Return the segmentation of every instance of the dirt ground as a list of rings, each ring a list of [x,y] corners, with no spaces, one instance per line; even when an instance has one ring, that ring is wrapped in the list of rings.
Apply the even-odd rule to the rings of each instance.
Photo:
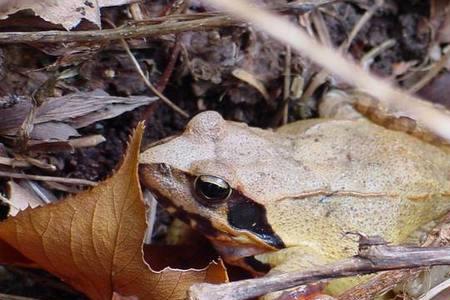
[[[287,97],[288,102],[288,122],[317,116],[317,102],[323,92],[332,86],[347,87],[338,79],[331,76],[321,84],[305,99],[293,92],[286,97],[283,90],[288,59],[291,78],[303,83],[304,91],[321,69],[297,53],[288,57],[285,46],[247,25],[221,27],[206,31],[191,31],[152,38],[133,39],[128,41],[133,54],[157,89],[191,116],[203,110],[216,110],[226,118],[265,128],[281,126]],[[60,43],[3,44],[0,48],[0,110],[16,106],[18,96],[30,96],[37,91],[44,91],[47,96],[63,96],[71,92],[101,90],[112,96],[154,96],[143,82],[118,41],[85,44],[73,44],[67,49]],[[389,78],[405,88],[410,88],[436,59],[432,54],[449,43],[444,28],[448,18],[436,12],[437,1],[414,1],[386,0],[353,38],[345,54],[359,62],[365,61],[368,69],[381,76]],[[160,101],[159,101],[121,114],[111,119],[101,119],[77,130],[81,136],[102,135],[106,141],[93,147],[77,148],[72,151],[48,151],[48,145],[29,155],[57,165],[56,171],[35,167],[26,170],[30,174],[47,175],[100,181],[110,175],[123,155],[129,135],[140,120],[146,120],[144,146],[163,138],[180,132],[188,120]],[[336,1],[336,3],[322,6],[319,11],[300,15],[295,11],[286,12],[286,18],[301,24],[322,41],[336,47],[344,43],[362,16],[375,5],[375,1]],[[32,271],[9,267],[0,273],[0,292],[40,299],[86,299],[43,271]],[[35,31],[59,28],[53,24],[20,13],[0,23],[0,31]],[[450,77],[448,70],[444,69],[418,92],[429,100],[446,104]],[[169,15],[173,5],[172,0],[145,1],[140,5],[145,19]],[[108,28],[113,23],[117,25],[130,21],[130,12],[125,6],[102,8],[103,27]],[[3,152],[29,153],[16,144],[19,137],[1,136]],[[182,7],[181,14],[190,14],[208,11],[198,0]],[[51,81],[51,77],[69,70],[76,70],[76,74],[53,83],[50,89],[42,89],[42,85]],[[256,1],[273,7],[285,5],[285,0]],[[248,81],[248,76],[263,85],[263,91]],[[68,193],[46,186],[58,197]],[[158,226],[166,227],[169,217],[162,216]],[[84,21],[76,30],[84,30],[93,26]],[[244,77],[235,70],[246,70],[250,75]],[[368,52],[378,49],[378,53],[368,59]]]

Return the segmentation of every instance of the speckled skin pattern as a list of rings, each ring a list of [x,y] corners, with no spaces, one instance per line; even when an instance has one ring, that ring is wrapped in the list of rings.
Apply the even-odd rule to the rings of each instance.
[[[449,178],[450,163],[449,154],[441,148],[404,133],[386,129],[361,118],[351,120],[337,119],[320,119],[296,122],[274,131],[249,127],[244,124],[226,121],[217,113],[209,111],[195,116],[189,123],[184,133],[141,154],[141,177],[144,185],[171,202],[167,206],[170,212],[183,211],[209,220],[210,224],[218,233],[207,235],[229,261],[241,264],[239,258],[251,255],[273,267],[272,272],[311,267],[354,255],[357,250],[357,243],[350,237],[343,236],[345,232],[359,232],[368,235],[379,235],[389,242],[396,244],[400,243],[421,226],[437,218],[450,209],[450,193]],[[246,230],[235,228],[228,223],[226,203],[209,207],[197,202],[190,178],[201,174],[219,176],[228,182],[234,190],[264,207],[268,223],[285,245],[284,249],[276,249],[253,234],[250,228]],[[335,292],[347,288],[350,282],[331,285]],[[193,221],[191,225],[195,227],[198,223]]]

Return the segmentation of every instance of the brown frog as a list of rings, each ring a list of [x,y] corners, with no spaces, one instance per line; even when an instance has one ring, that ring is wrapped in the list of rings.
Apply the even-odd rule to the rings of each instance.
[[[356,112],[345,100],[342,106],[323,106],[322,113],[334,117],[295,122],[273,131],[250,127],[241,123],[226,121],[216,112],[210,111],[200,113],[191,120],[182,134],[164,141],[142,153],[140,159],[140,174],[143,184],[151,190],[166,209],[206,235],[227,262],[242,266],[257,274],[313,267],[357,254],[357,242],[343,234],[347,232],[359,232],[368,235],[378,235],[395,245],[406,241],[418,228],[443,215],[450,207],[450,158],[447,147],[431,144],[404,132],[390,130],[375,124]],[[328,289],[335,295],[355,283],[351,280],[333,281]],[[327,96],[328,102],[338,99],[355,99],[338,91],[331,91]]]

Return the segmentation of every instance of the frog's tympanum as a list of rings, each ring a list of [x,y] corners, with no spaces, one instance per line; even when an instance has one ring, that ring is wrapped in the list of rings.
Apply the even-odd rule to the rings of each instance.
[[[191,120],[182,134],[152,147],[140,155],[140,174],[143,184],[151,190],[166,209],[206,235],[226,260],[260,274],[288,270],[305,269],[355,255],[357,251],[357,243],[343,233],[358,232],[368,235],[377,235],[394,244],[402,243],[420,227],[444,214],[450,207],[450,157],[445,147],[430,144],[407,133],[387,129],[371,122],[354,112],[351,119],[343,119],[342,115],[334,118],[309,120],[293,123],[274,131],[250,127],[241,123],[226,121],[216,112],[208,111],[197,115]],[[344,282],[329,286],[335,293],[349,286]]]

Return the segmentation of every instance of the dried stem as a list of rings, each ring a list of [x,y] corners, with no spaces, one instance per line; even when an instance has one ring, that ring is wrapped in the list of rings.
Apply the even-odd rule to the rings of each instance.
[[[415,247],[388,246],[384,244],[370,244],[370,239],[368,244],[360,244],[360,248],[359,255],[353,258],[344,260],[312,270],[304,272],[291,272],[254,279],[245,280],[224,284],[214,285],[205,283],[193,285],[188,292],[188,300],[242,300],[263,295],[268,293],[286,289],[321,280],[339,278],[372,273],[380,271],[390,270],[407,269],[425,266],[442,265],[450,264],[450,247],[431,247],[427,248]]]
[[[132,38],[148,37],[152,37],[175,33],[199,30],[206,30],[220,27],[236,25],[240,22],[233,21],[229,16],[219,16],[207,17],[194,20],[157,24],[141,25],[132,25],[111,29],[80,31],[58,31],[20,32],[0,32],[0,44],[23,43],[30,43],[34,42],[45,43],[70,42],[83,42],[108,41]]]
[[[18,173],[8,172],[4,171],[0,171],[0,177],[5,177],[21,179],[39,180],[42,181],[50,181],[63,183],[70,184],[77,184],[81,185],[94,186],[98,184],[95,182],[83,179],[71,178],[58,177],[48,176],[34,175]]]
[[[120,41],[123,47],[129,56],[135,68],[147,87],[165,103],[175,111],[184,117],[188,118],[189,114],[183,110],[166,97],[159,91],[153,85],[148,79],[146,75],[144,73],[137,60],[132,53],[127,43],[124,39],[121,39]]]
[[[85,42],[108,41],[132,38],[152,37],[189,31],[204,30],[242,24],[242,22],[236,21],[227,15],[219,13],[204,13],[185,15],[175,15],[151,19],[118,28],[99,30],[75,31],[70,32],[53,30],[49,31],[27,32],[0,32],[0,44],[23,43],[28,43],[37,42],[41,43],[72,42]],[[270,7],[268,9],[282,13],[291,13],[298,14],[305,13],[320,6],[335,2],[337,0],[319,0],[315,1],[304,1],[304,3],[290,3],[285,5]],[[138,25],[141,23],[150,23],[154,23],[152,24]],[[153,24],[157,22],[161,24]]]
[[[160,92],[162,93],[165,89],[167,85],[172,74],[181,51],[181,41],[180,36],[177,36],[170,56],[169,61],[156,85],[156,89]]]
[[[286,46],[285,64],[284,77],[283,98],[283,114],[282,123],[283,125],[287,124],[288,120],[289,104],[290,91],[291,81],[291,63],[292,57],[291,48],[288,46]]]
[[[344,52],[348,51],[349,48],[354,39],[361,30],[365,24],[369,23],[368,22],[373,16],[378,9],[384,4],[384,0],[380,0],[376,2],[376,4],[371,6],[358,21],[353,28],[348,37],[341,46],[341,50]]]
[[[338,48],[341,53],[347,52],[350,46],[354,39],[363,27],[370,19],[376,11],[381,4],[379,0],[378,3],[372,6],[358,21],[353,28],[349,36]],[[327,70],[323,69],[315,75],[299,100],[299,103],[304,103],[313,95],[315,91],[327,81],[330,73]],[[319,35],[321,42],[327,45],[331,45],[331,42],[327,28],[323,25],[318,28],[323,28],[319,31]],[[321,23],[316,19],[316,23]]]
[[[166,97],[152,84],[144,73],[137,60],[131,51],[129,46],[125,39],[121,37],[120,41],[122,46],[127,53],[135,68],[147,87],[156,95],[167,105],[175,111],[187,119],[190,115],[187,113]],[[113,27],[115,27],[114,23],[106,19],[103,20]]]
[[[246,2],[242,0],[227,1],[215,0],[204,0],[223,9],[235,16],[250,23],[269,34],[274,38],[290,46],[316,63],[328,71],[340,77],[344,80],[367,93],[376,98],[389,109],[396,111],[400,111],[406,116],[418,121],[431,131],[445,139],[450,140],[450,117],[443,112],[437,110],[429,103],[417,97],[412,96],[394,87],[388,82],[365,71],[361,67],[347,59],[336,50],[322,46],[316,41],[310,37],[300,28],[294,25],[288,21],[262,9],[250,5]]]
[[[428,291],[424,296],[418,299],[419,300],[431,300],[433,299],[439,294],[443,291],[449,288],[450,288],[450,279],[448,279]]]
[[[0,299],[3,300],[37,300],[36,298],[32,298],[17,296],[5,294],[1,293],[0,295]]]
[[[382,272],[371,278],[367,281],[355,286],[339,295],[338,300],[369,300],[374,299],[377,295],[381,295],[395,287],[399,282],[405,282],[414,278],[425,270],[422,268],[416,268],[418,269],[400,270]],[[448,236],[448,226],[450,223],[450,214],[447,214],[440,222],[440,224],[429,232],[427,237],[420,247],[433,247],[446,246],[450,243]]]
[[[444,69],[450,58],[450,47],[446,52],[441,58],[441,59],[434,64],[432,66],[426,74],[417,82],[411,87],[407,90],[410,91],[408,92],[415,93],[425,86],[428,83],[435,78],[436,74],[437,76],[441,70]]]

